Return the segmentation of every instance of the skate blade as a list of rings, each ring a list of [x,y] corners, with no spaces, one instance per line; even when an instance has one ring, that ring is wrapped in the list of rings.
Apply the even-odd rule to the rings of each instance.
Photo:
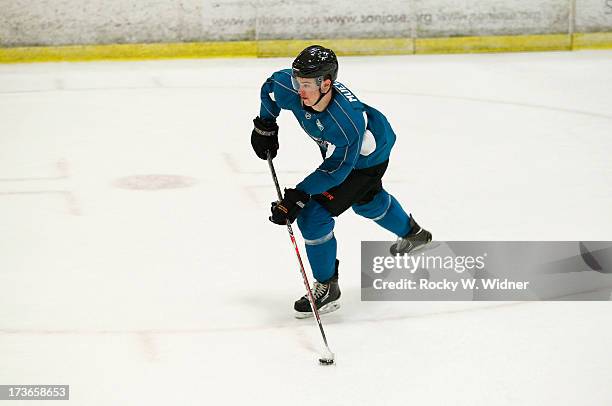
[[[440,243],[435,241],[430,241],[426,243],[421,245],[417,247],[408,252],[408,254],[414,253],[416,251],[428,251],[437,247],[440,246]]]
[[[429,242],[419,245],[416,247],[406,252],[399,253],[399,255],[411,255],[416,252],[423,252],[428,251],[437,247],[440,246],[440,242],[434,241],[429,241]],[[391,255],[395,255],[397,254],[393,254]]]
[[[340,303],[337,299],[336,301],[331,302],[318,309],[319,315],[330,313],[340,308]],[[295,314],[295,318],[299,319],[303,319],[311,317],[313,317],[313,312],[297,312],[296,310]]]

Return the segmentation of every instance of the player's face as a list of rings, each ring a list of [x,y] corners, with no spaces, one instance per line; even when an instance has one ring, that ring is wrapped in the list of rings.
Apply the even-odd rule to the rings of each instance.
[[[306,106],[310,106],[314,105],[317,101],[320,95],[320,89],[317,84],[316,79],[312,78],[303,78],[297,77],[295,79],[299,85],[298,92],[302,101]]]

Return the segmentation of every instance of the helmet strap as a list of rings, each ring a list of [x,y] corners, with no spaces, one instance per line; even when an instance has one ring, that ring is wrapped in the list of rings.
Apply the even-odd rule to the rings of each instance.
[[[321,93],[321,86],[320,84],[319,89],[320,95],[316,102],[312,105],[312,107],[316,106],[322,99],[325,96],[331,91],[332,87],[331,85],[327,92],[323,93],[322,91]]]

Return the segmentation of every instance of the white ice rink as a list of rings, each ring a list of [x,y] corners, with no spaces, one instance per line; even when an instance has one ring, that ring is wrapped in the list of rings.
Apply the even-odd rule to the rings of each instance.
[[[254,157],[249,140],[253,118],[258,112],[259,85],[275,70],[289,66],[291,58],[18,65],[0,65],[0,384],[70,384],[72,405],[218,405],[227,404],[334,405],[612,405],[612,302],[360,302],[360,240],[393,240],[390,234],[348,211],[337,222],[343,308],[322,318],[337,365],[323,368],[316,363],[321,340],[314,321],[293,319],[292,304],[304,291],[286,230],[268,222],[269,202],[276,197],[266,163]],[[595,52],[340,58],[340,78],[362,100],[385,112],[398,135],[384,184],[438,240],[612,240],[612,51]],[[320,163],[318,150],[287,111],[279,119],[281,149],[275,162],[281,184],[291,187]]]

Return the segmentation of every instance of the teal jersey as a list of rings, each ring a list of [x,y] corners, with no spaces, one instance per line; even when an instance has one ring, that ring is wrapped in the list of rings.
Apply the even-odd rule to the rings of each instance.
[[[264,84],[261,89],[261,97],[260,118],[275,121],[281,110],[290,110],[309,137],[317,143],[324,158],[323,163],[295,187],[312,195],[322,193],[343,182],[352,170],[374,166],[388,160],[396,137],[387,119],[382,113],[360,101],[348,88],[338,81],[334,82],[332,89],[333,93],[331,101],[325,111],[317,112],[303,106],[299,95],[292,85],[290,68],[274,73]]]

